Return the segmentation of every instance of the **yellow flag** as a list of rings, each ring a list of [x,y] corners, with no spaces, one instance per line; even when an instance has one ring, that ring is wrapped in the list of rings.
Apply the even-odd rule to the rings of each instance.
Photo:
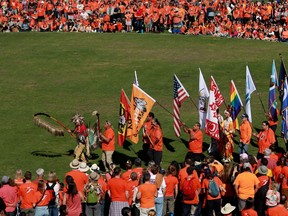
[[[129,139],[135,143],[138,143],[138,134],[140,130],[153,106],[156,101],[150,96],[145,92],[134,84],[133,84],[130,109],[131,118],[131,122],[128,122],[128,126],[127,135]]]

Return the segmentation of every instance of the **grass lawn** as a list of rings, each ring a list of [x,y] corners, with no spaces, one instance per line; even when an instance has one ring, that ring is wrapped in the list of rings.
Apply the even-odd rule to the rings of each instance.
[[[251,40],[218,38],[210,37],[196,37],[166,34],[109,34],[53,33],[2,33],[0,37],[1,56],[0,61],[1,89],[0,94],[1,104],[0,108],[1,132],[0,146],[1,154],[0,167],[0,176],[7,175],[14,177],[15,170],[21,168],[24,172],[29,169],[34,173],[37,168],[42,167],[46,171],[55,170],[62,181],[65,172],[69,170],[69,163],[73,157],[71,153],[77,143],[67,134],[63,137],[54,137],[44,130],[35,126],[32,121],[33,114],[40,112],[46,112],[61,121],[69,127],[73,128],[70,118],[74,112],[80,112],[86,119],[86,123],[94,124],[94,119],[91,115],[92,111],[99,110],[101,122],[108,119],[112,121],[116,133],[119,111],[119,98],[122,87],[130,98],[135,69],[137,71],[140,87],[167,109],[173,112],[173,74],[176,74],[189,93],[191,98],[197,103],[199,71],[200,67],[208,86],[210,81],[210,75],[213,75],[228,104],[229,100],[229,83],[232,78],[244,103],[245,101],[245,66],[248,64],[257,89],[266,107],[268,103],[269,78],[271,73],[272,59],[276,60],[278,72],[280,63],[279,52],[285,59],[288,55],[288,47],[286,43],[275,43]],[[156,103],[153,111],[162,124],[165,141],[163,157],[163,165],[164,169],[173,160],[182,161],[187,151],[184,143],[180,138],[176,138],[173,131],[173,117]],[[128,158],[135,159],[142,146],[139,142],[139,145],[128,144],[123,148],[117,146],[114,159],[117,164],[124,164]],[[186,100],[180,110],[181,118],[187,125],[191,125],[198,120],[198,113],[190,100]],[[265,118],[258,96],[253,92],[251,102],[253,117],[253,126],[259,128]],[[92,163],[100,161],[101,149],[93,151]],[[249,151],[256,154],[257,148],[251,146]],[[188,140],[188,135],[182,133],[182,139]],[[205,142],[209,144],[210,138],[205,135]],[[280,135],[280,124],[276,133]],[[279,137],[280,143],[283,147],[283,140]],[[223,114],[224,107],[220,107]]]

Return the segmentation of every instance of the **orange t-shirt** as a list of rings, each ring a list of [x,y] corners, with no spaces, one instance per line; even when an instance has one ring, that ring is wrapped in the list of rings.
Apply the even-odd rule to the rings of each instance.
[[[258,216],[258,213],[253,209],[245,209],[241,211],[241,216]]]
[[[130,178],[131,172],[132,174],[132,169],[128,170],[121,175],[121,178],[126,181],[128,181]]]
[[[187,168],[189,167],[186,167],[182,168],[179,172],[178,176],[179,182],[179,186],[180,190],[182,189],[184,181],[186,180],[188,176],[187,172]],[[192,174],[194,178],[198,180],[199,182],[199,178],[197,173],[195,169]]]
[[[269,216],[288,216],[288,212],[286,208],[285,207],[281,205],[277,205],[277,206],[269,208],[268,207],[267,214]]]
[[[136,172],[138,177],[138,181],[140,179],[142,175],[143,169],[142,167],[134,167],[136,168],[132,169],[132,172]]]
[[[83,173],[78,170],[73,170],[71,171],[66,173],[65,177],[69,175],[73,178],[75,183],[77,187],[77,190],[83,194],[84,194],[84,187],[88,182],[88,176],[84,173]],[[65,183],[66,185],[66,182]]]
[[[250,142],[250,141],[252,134],[252,129],[250,124],[249,121],[247,121],[243,122],[240,126],[240,142],[247,144],[251,143]]]
[[[145,131],[145,132],[144,134],[143,132],[142,140],[144,143],[149,144],[150,144],[150,140],[149,140],[148,136],[144,136],[145,134],[146,132],[146,134],[150,134],[152,126],[151,122],[153,121],[146,121],[143,125],[143,131]]]
[[[272,129],[268,128],[268,130],[262,131],[259,133],[257,137],[258,137],[259,153],[262,153],[263,154],[265,149],[270,147],[271,144],[275,143],[275,137],[274,133]]]
[[[133,180],[129,180],[127,183],[127,187],[129,192],[129,197],[128,202],[130,206],[132,203],[133,196],[134,192],[134,190],[138,185],[139,184],[138,180],[132,181]]]
[[[154,196],[157,191],[157,189],[156,185],[149,182],[145,182],[144,184],[140,185],[138,189],[138,193],[141,193],[140,203],[140,207],[143,208],[153,208],[155,206],[154,199],[155,198]]]
[[[202,149],[203,135],[201,130],[199,130],[195,132],[193,130],[189,130],[189,134],[195,138],[189,142],[189,151],[195,153],[202,153]]]
[[[36,205],[39,206],[48,206],[49,202],[50,201],[52,197],[51,198],[51,194],[50,192],[46,190],[44,194],[44,197],[40,191],[36,191],[34,197],[35,195],[35,205],[38,201],[39,203]],[[43,196],[43,198],[41,197]]]
[[[102,143],[102,150],[105,151],[114,151],[115,149],[115,137],[114,132],[112,128],[109,128],[105,130],[104,135],[107,138],[111,140],[109,142],[105,142],[103,139]]]
[[[127,182],[120,178],[116,177],[110,179],[107,186],[109,186],[106,188],[110,191],[112,203],[114,201],[119,201],[123,202],[127,201],[128,203],[125,192],[128,191]]]
[[[162,130],[158,125],[156,126],[157,125],[153,126],[150,132],[150,137],[153,144],[154,144],[153,149],[156,151],[162,151],[163,149],[163,139]]]
[[[220,194],[216,197],[212,197],[208,192],[209,186],[209,179],[205,179],[207,178],[203,179],[202,186],[203,189],[205,189],[206,193],[207,200],[212,200],[221,199],[221,193],[218,193]],[[214,180],[218,186],[218,187],[222,186],[223,183],[222,182],[216,175],[214,178]]]
[[[33,203],[35,203],[35,199],[34,197],[35,193],[37,190],[37,185],[33,183],[30,181],[25,181],[27,182],[19,186],[19,194],[22,201],[21,200],[21,204],[20,208],[22,209],[26,209],[33,208]]]
[[[246,171],[244,172],[239,174],[236,178],[234,182],[235,187],[238,187],[238,194],[239,198],[247,200],[245,199],[248,199],[250,197],[254,198],[255,193],[255,189],[254,187],[259,184],[259,181],[255,174]]]
[[[195,196],[193,200],[183,200],[183,203],[188,204],[198,204],[199,202],[198,192],[197,192],[200,188],[201,190],[201,185],[199,180],[198,177],[196,179],[192,173],[192,182],[194,186],[195,190],[196,188]],[[187,180],[187,179],[188,178],[184,179]]]
[[[175,193],[175,186],[178,185],[179,182],[178,179],[174,176],[170,174],[164,178],[166,185],[166,190],[165,197],[172,196],[174,197]]]

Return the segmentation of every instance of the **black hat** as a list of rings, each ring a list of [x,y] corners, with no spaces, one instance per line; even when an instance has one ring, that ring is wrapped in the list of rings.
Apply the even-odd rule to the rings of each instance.
[[[241,119],[246,118],[248,118],[248,115],[246,113],[241,115]]]

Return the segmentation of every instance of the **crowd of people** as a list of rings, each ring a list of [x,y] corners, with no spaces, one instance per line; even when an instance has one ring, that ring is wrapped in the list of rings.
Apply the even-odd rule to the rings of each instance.
[[[115,139],[114,130],[110,121],[105,121],[103,134],[99,134],[102,145],[102,164],[95,164],[87,165],[87,143],[88,135],[83,116],[76,114],[71,118],[76,128],[70,132],[75,134],[77,143],[75,150],[75,157],[69,164],[71,170],[65,174],[63,183],[61,182],[54,171],[50,171],[46,176],[42,167],[36,170],[37,177],[33,179],[31,171],[26,171],[22,176],[22,170],[17,170],[14,178],[2,177],[0,192],[0,214],[12,216],[18,215],[53,216],[86,216],[119,216],[123,215],[128,216],[167,216],[175,215],[188,216],[238,215],[245,216],[283,216],[288,215],[288,204],[287,200],[288,192],[288,156],[283,152],[277,151],[277,141],[275,137],[276,124],[268,117],[270,121],[262,121],[262,130],[257,133],[253,133],[246,113],[241,115],[242,122],[239,129],[239,158],[235,158],[234,150],[235,132],[229,110],[225,110],[224,117],[218,112],[218,119],[221,130],[221,140],[211,140],[208,157],[203,155],[203,136],[200,123],[196,122],[192,129],[183,124],[183,130],[189,134],[188,152],[181,162],[172,159],[168,167],[162,167],[163,136],[160,122],[155,117],[153,113],[149,113],[143,126],[142,142],[148,158],[138,158],[133,161],[129,160],[119,165],[125,166],[125,171],[113,163],[113,155],[115,148]],[[248,153],[250,142],[253,134],[258,139],[258,155],[254,156]]]
[[[141,33],[148,32],[162,32],[167,31],[171,33],[194,35],[209,35],[221,37],[233,37],[274,41],[286,41],[288,38],[288,30],[286,26],[288,19],[288,8],[286,2],[278,0],[273,2],[257,1],[256,2],[232,0],[203,1],[189,0],[190,1],[180,0],[163,1],[157,0],[144,1],[126,0],[14,0],[1,0],[0,17],[0,31],[5,32],[33,31],[92,32],[137,32]]]

